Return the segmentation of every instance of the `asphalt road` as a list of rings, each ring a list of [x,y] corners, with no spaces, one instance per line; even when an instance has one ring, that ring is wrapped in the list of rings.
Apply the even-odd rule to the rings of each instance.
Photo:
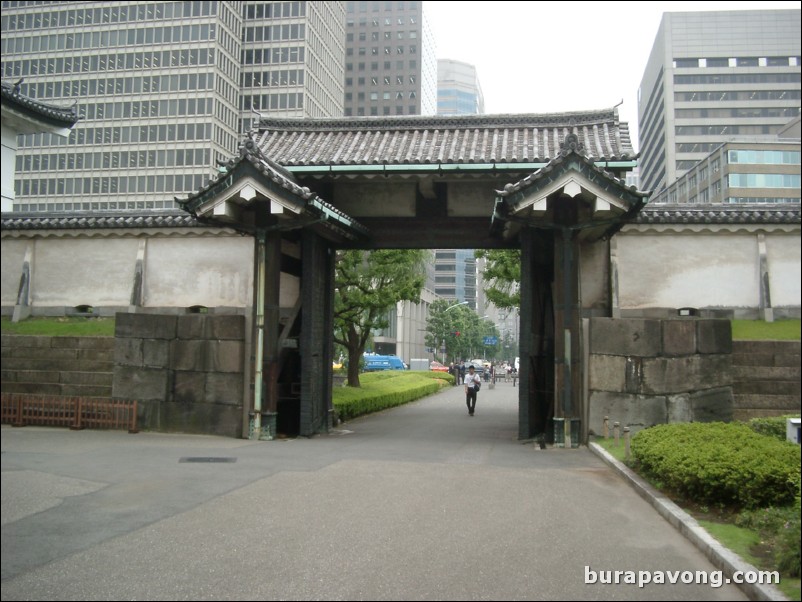
[[[190,435],[2,427],[2,600],[525,600],[744,600],[742,593],[731,585],[687,584],[599,584],[609,571],[702,571],[714,575],[715,567],[588,449],[541,449],[517,441],[517,388],[502,382],[493,389],[483,386],[474,418],[467,415],[462,387],[455,387],[421,401],[353,421],[322,437],[264,442]],[[598,579],[586,585],[586,575]]]

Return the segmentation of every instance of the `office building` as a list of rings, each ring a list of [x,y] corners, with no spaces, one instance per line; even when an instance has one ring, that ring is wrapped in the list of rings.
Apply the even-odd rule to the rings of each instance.
[[[424,3],[420,1],[381,2],[377,1],[348,1],[346,5],[347,14],[346,21],[344,106],[345,116],[431,115],[436,113],[437,65],[434,39],[424,12]]]
[[[698,162],[683,175],[649,201],[653,204],[800,204],[800,144],[798,140],[773,142],[756,140],[724,143],[704,159]]]
[[[485,114],[484,99],[480,83],[475,66],[465,62],[448,59],[439,59],[437,63],[437,115]]]
[[[97,2],[3,1],[2,6],[2,79],[22,80],[21,92],[39,101],[77,104],[82,119],[66,141],[45,133],[22,136],[18,145],[15,211],[55,211],[141,209],[169,209],[175,207],[174,197],[181,198],[205,184],[214,173],[216,161],[234,156],[245,132],[261,114],[270,113],[296,117],[338,116],[342,114],[342,67],[345,11],[342,2],[204,2]]]
[[[764,137],[769,140],[792,119],[800,114],[800,10],[756,10],[748,11],[664,13],[638,92],[638,117],[641,156],[640,177],[642,189],[658,191],[670,185],[697,163],[733,137]]]

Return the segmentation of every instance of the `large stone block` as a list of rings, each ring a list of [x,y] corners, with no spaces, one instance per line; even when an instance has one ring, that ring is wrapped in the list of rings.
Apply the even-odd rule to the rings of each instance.
[[[115,337],[136,338],[175,339],[177,331],[177,316],[173,315],[121,313],[116,313],[115,324]]]
[[[177,337],[180,339],[200,339],[204,338],[205,327],[208,315],[204,314],[186,314],[177,316]]]
[[[646,394],[669,394],[708,389],[716,387],[732,385],[732,370],[729,355],[694,355],[681,357],[644,358],[643,363],[643,373],[642,392]]]
[[[158,417],[148,416],[149,423],[157,425],[151,429],[167,432],[174,432],[208,434],[220,436],[238,438],[242,437],[242,411],[238,407],[220,404],[201,403],[192,405],[169,402],[152,407],[154,411],[158,411]]]
[[[238,315],[222,315],[212,314],[207,316],[205,327],[205,338],[211,339],[230,340],[244,340],[245,336],[245,320],[244,316]]]
[[[652,357],[660,355],[662,348],[661,322],[657,320],[614,318],[590,318],[590,353],[595,354]]]
[[[626,358],[621,356],[605,355],[597,355],[595,354],[590,356],[589,377],[589,388],[593,390],[617,392],[623,392],[625,385]]]
[[[144,340],[137,338],[117,338],[115,342],[114,359],[115,364],[127,366],[143,366],[143,357]]]
[[[51,347],[51,343],[52,337],[45,336],[23,335],[7,335],[5,334],[0,337],[0,343],[3,349],[9,348],[38,347]]]
[[[206,382],[205,401],[212,403],[221,403],[231,405],[242,405],[243,401],[243,378],[241,374],[225,373],[207,373]]]
[[[77,349],[80,344],[80,337],[60,336],[54,336],[51,340],[51,347],[55,349]]]
[[[632,394],[640,393],[643,387],[643,358],[639,357],[626,357],[625,374],[625,392]]]
[[[667,396],[667,422],[672,423],[691,422],[693,414],[690,397],[690,393],[681,393]]]
[[[170,360],[170,350],[171,342],[163,339],[145,339],[143,342],[143,362],[145,366],[154,367],[168,367]]]
[[[110,336],[105,337],[78,337],[78,349],[95,350],[113,350],[114,346],[114,337]]]
[[[658,424],[663,424],[667,422],[667,400],[665,396],[651,396],[592,391],[590,395],[589,406],[589,427],[596,435],[601,433],[604,416],[608,416],[611,430],[614,422],[618,421],[622,427],[629,426],[633,431]]]
[[[65,384],[91,385],[95,386],[110,387],[113,385],[113,373],[83,372],[62,372],[60,375],[61,382]]]
[[[667,320],[663,322],[663,354],[670,356],[675,356],[692,355],[696,353],[696,324],[694,320]]]
[[[201,340],[173,340],[171,346],[171,367],[176,370],[195,371],[202,372],[205,368],[205,364],[206,342]]]
[[[202,403],[205,399],[206,379],[206,374],[202,372],[189,372],[179,371],[175,373],[174,397],[174,401],[179,403],[188,404]]]
[[[697,328],[697,352],[703,354],[728,354],[732,352],[732,335],[731,324],[730,320],[702,319],[696,322]]]
[[[244,344],[242,341],[224,340],[220,341],[216,340],[206,341],[206,369],[208,372],[241,373],[244,371]]]
[[[692,420],[696,422],[712,422],[717,421],[728,422],[732,420],[733,416],[733,395],[731,386],[696,392],[691,394],[690,399],[692,410]]]
[[[119,399],[142,400],[166,400],[170,389],[170,375],[169,370],[139,367],[123,366],[117,365],[114,370],[114,381],[112,391],[113,397]]]

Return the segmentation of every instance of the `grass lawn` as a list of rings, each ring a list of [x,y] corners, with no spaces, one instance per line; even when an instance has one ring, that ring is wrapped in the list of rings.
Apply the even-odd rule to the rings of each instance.
[[[33,317],[17,322],[13,322],[7,317],[3,317],[0,321],[0,329],[3,334],[22,335],[57,336],[105,336],[114,337],[115,319],[111,317]]]
[[[735,340],[800,340],[800,333],[802,322],[798,319],[790,319],[786,320],[780,320],[773,322],[768,322],[757,320],[732,320],[732,338]]]

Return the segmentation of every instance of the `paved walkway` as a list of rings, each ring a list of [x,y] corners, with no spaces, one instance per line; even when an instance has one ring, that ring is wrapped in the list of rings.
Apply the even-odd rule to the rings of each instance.
[[[535,599],[730,600],[746,599],[731,585],[585,585],[587,571],[715,571],[714,566],[588,449],[541,449],[517,441],[517,387],[501,382],[492,390],[482,387],[475,417],[468,417],[461,386],[420,401],[350,422],[331,435],[305,439],[259,442],[204,436],[2,427],[2,600],[255,600],[276,599],[387,600],[502,600]]]

